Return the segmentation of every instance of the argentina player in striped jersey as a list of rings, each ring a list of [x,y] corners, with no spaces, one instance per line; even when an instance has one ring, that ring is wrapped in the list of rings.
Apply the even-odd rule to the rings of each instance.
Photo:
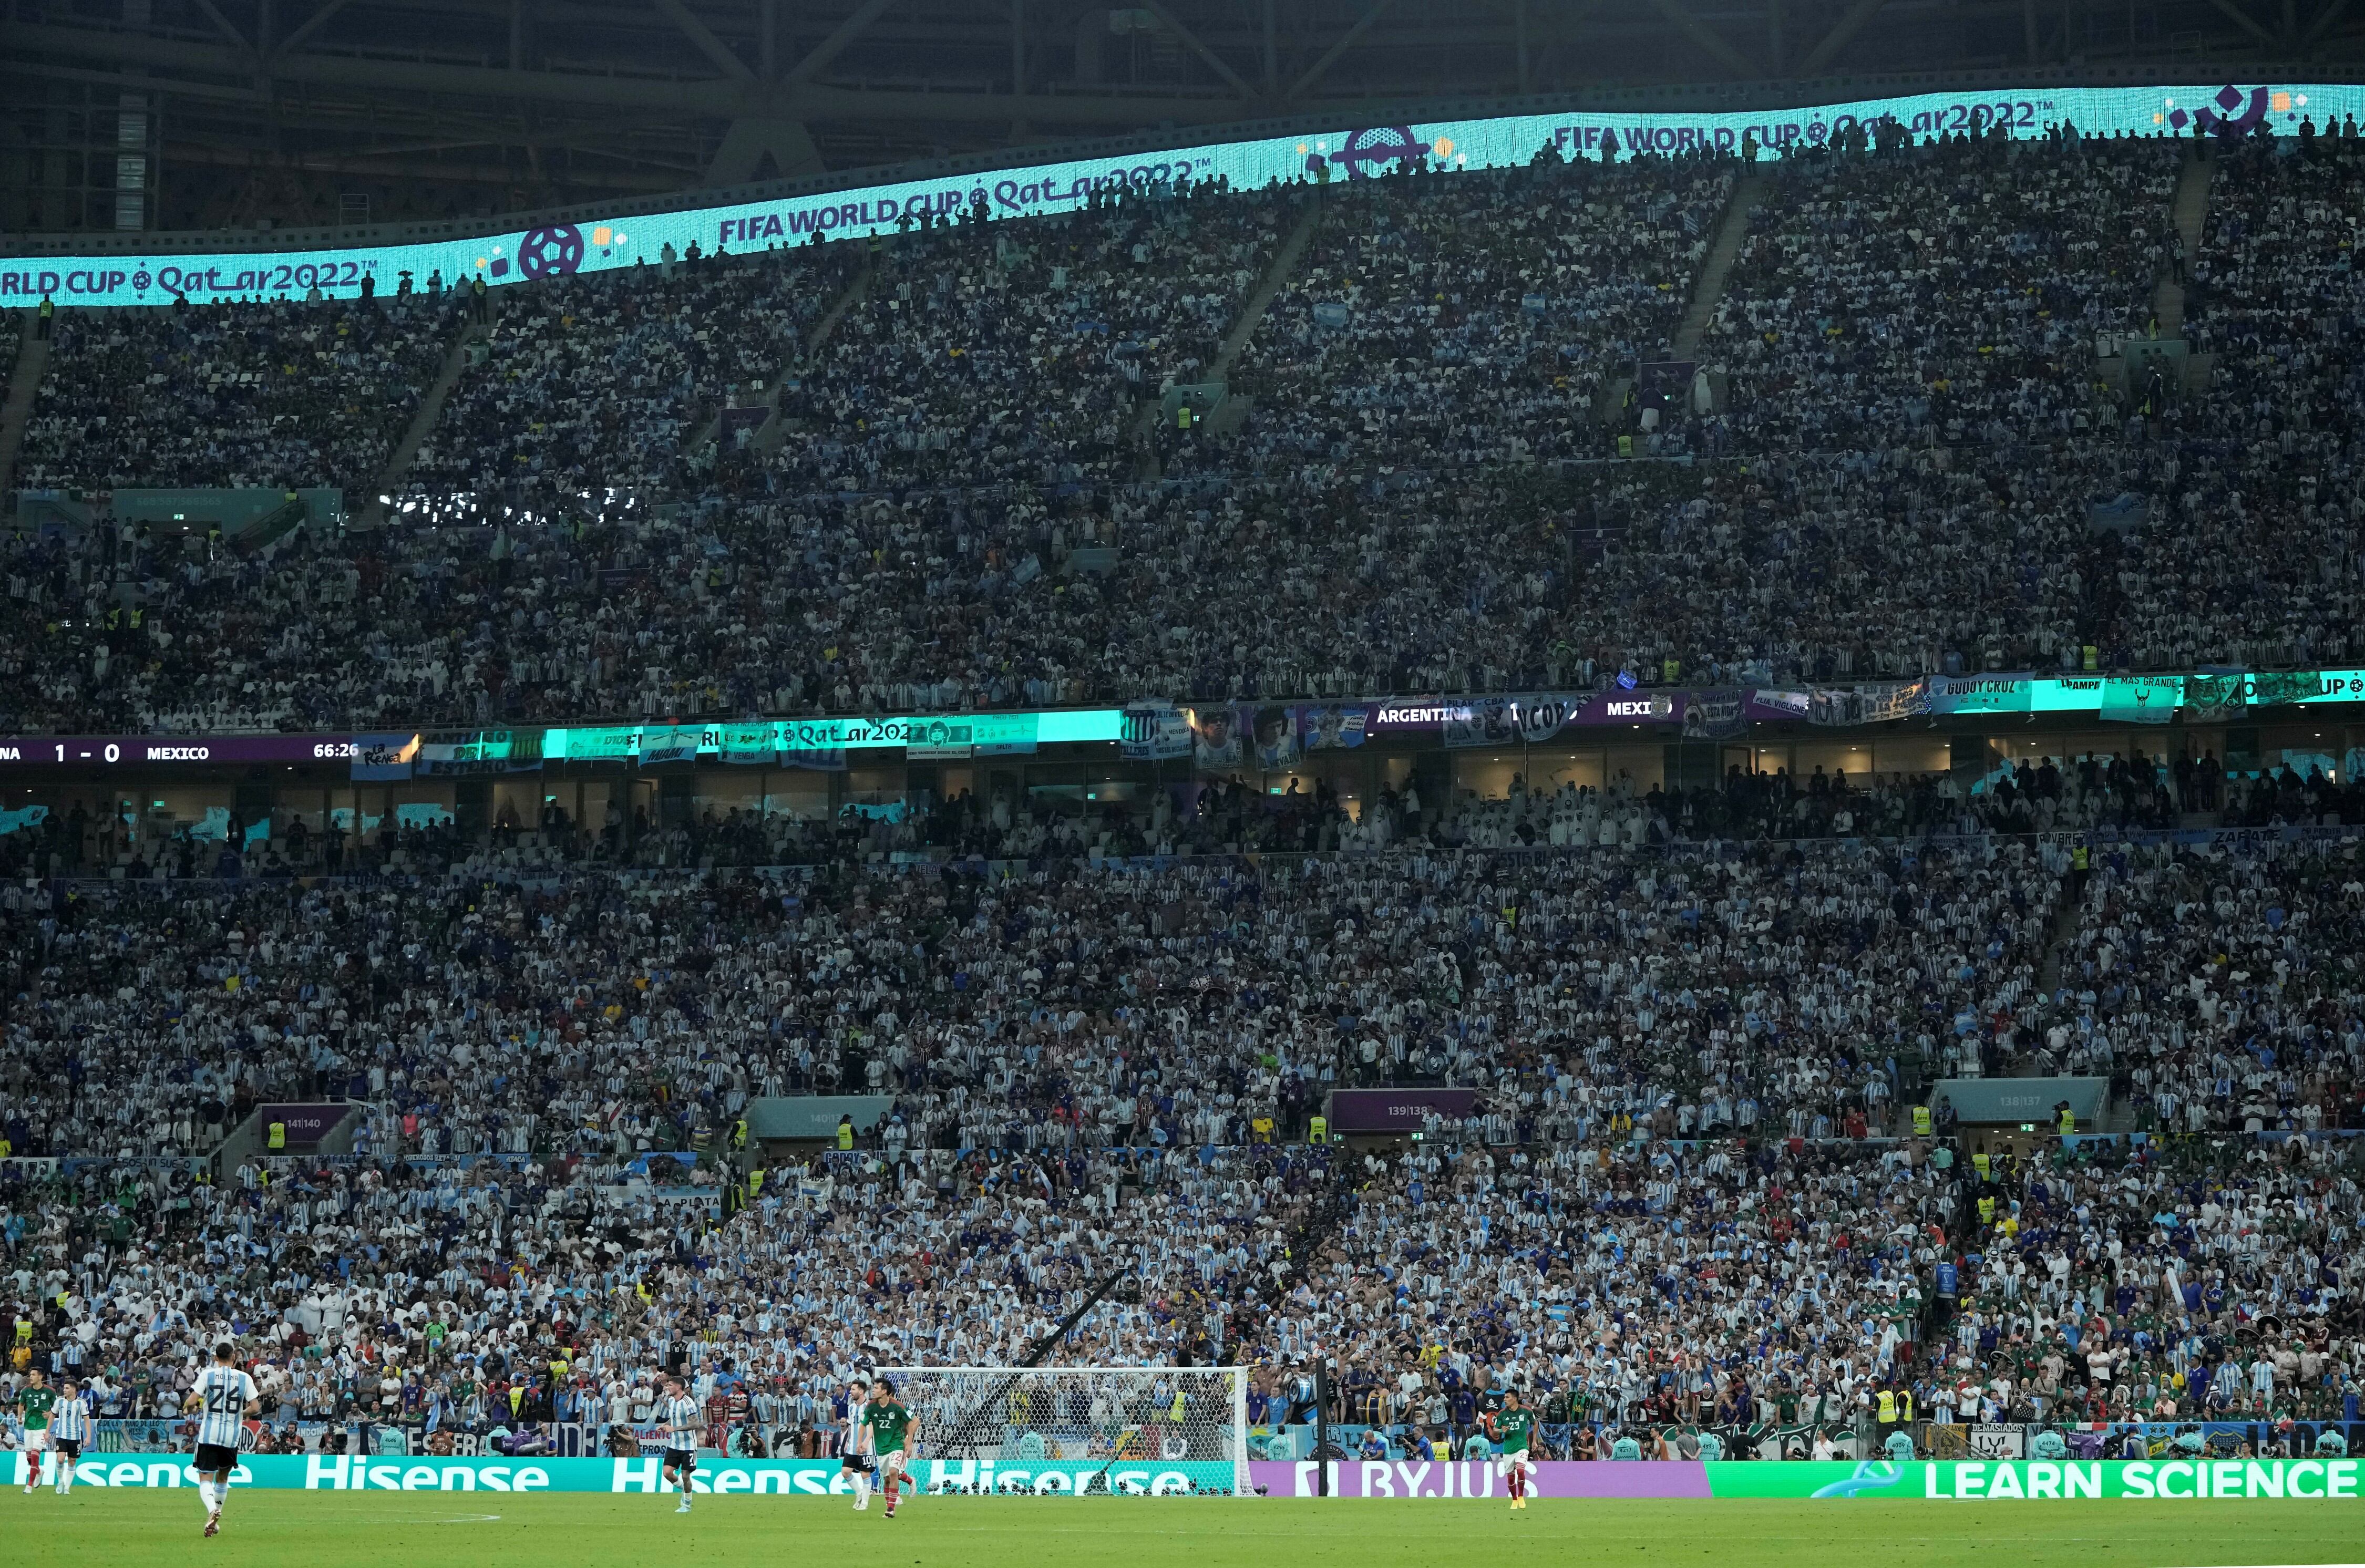
[[[230,1481],[245,1432],[244,1420],[260,1415],[259,1393],[252,1377],[234,1364],[232,1346],[226,1341],[217,1346],[214,1364],[204,1369],[184,1402],[184,1412],[200,1415],[192,1466],[199,1475],[198,1489],[207,1511],[206,1537],[217,1535]]]
[[[62,1383],[57,1402],[50,1412],[50,1429],[51,1446],[55,1453],[54,1490],[62,1495],[71,1491],[82,1448],[91,1436],[91,1416],[87,1394],[73,1377],[66,1377]]]
[[[666,1379],[666,1394],[656,1412],[657,1422],[665,1428],[663,1467],[666,1475],[678,1483],[680,1498],[677,1512],[688,1513],[691,1508],[692,1484],[703,1410],[700,1402],[687,1393],[679,1377],[672,1376]]]

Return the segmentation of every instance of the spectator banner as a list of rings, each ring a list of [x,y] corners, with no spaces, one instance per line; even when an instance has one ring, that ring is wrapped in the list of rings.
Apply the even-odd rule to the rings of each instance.
[[[1530,1495],[1543,1498],[1747,1498],[1976,1501],[2253,1499],[2357,1501],[2361,1461],[2351,1458],[2145,1461],[1779,1462],[1688,1461],[1543,1462],[1531,1467]],[[1347,1461],[1329,1463],[1329,1495],[1349,1498],[1499,1498],[1507,1495],[1495,1462]],[[1318,1467],[1313,1462],[1250,1462],[1251,1481],[1277,1497],[1317,1496]]]
[[[2359,831],[2355,825],[2285,824],[2259,827],[2210,827],[2181,829],[2104,828],[2036,834],[2037,846],[2044,852],[2064,854],[2079,846],[2106,853],[2124,847],[2167,845],[2202,848],[2217,847],[2249,857],[2270,852],[2270,846],[2338,842],[2356,837]]]
[[[2011,1425],[1972,1425],[1966,1435],[1968,1456],[1986,1460],[2025,1458],[2025,1434],[2022,1427]]]
[[[1244,754],[1242,733],[1242,711],[1227,706],[1185,709],[1193,738],[1194,766],[1202,768],[1237,768],[1242,766]]]
[[[1186,756],[1192,754],[1194,736],[1192,719],[1187,711],[1162,704],[1134,704],[1123,711],[1118,740],[1122,756],[1134,759],[1161,760]]]
[[[525,732],[526,739],[516,732],[503,730],[436,734],[421,740],[417,748],[416,772],[420,776],[487,776],[541,770],[542,757],[532,739],[538,739],[538,732]]]
[[[1302,755],[1296,711],[1288,707],[1271,706],[1250,710],[1250,741],[1253,747],[1257,767],[1268,772],[1286,769],[1295,766]]]
[[[421,742],[420,736],[415,733],[367,734],[353,737],[350,778],[354,781],[398,781],[412,778]]]
[[[1484,745],[1533,744],[1547,741],[1569,724],[1583,709],[1586,700],[1585,697],[1549,694],[1520,698],[1510,697],[1482,699],[1453,710],[1442,725],[1443,743],[1448,748]]]
[[[737,765],[769,765],[778,758],[778,736],[775,727],[768,723],[724,725],[721,732],[720,756],[724,763]]]
[[[2025,713],[2035,711],[2036,679],[2027,675],[1996,674],[1967,678],[1943,677],[1930,679],[1930,711],[1940,714],[1990,712]]]
[[[2327,676],[2337,684],[2338,678],[2330,672],[2261,672],[2252,676],[2249,693],[2251,702],[2261,705],[2303,704],[2322,699]]]
[[[906,748],[906,757],[915,760],[955,759],[968,758],[973,755],[975,726],[968,720],[957,718],[914,719]]]
[[[701,741],[706,738],[703,727],[697,725],[653,726],[644,731],[640,738],[639,760],[643,767],[695,761],[701,748]],[[712,745],[720,745],[719,734]]]
[[[1526,165],[1547,145],[1568,158],[1739,150],[1746,140],[1770,158],[1821,146],[1860,127],[1891,120],[1918,136],[2004,128],[2029,138],[2065,119],[2090,135],[2298,134],[2303,117],[2323,125],[2345,113],[2365,113],[2365,86],[2216,81],[2190,84],[1926,94],[1765,110],[1559,113],[1313,129],[1280,136],[820,191],[793,196],[625,217],[582,211],[525,230],[375,248],[21,257],[0,265],[0,307],[28,308],[47,295],[62,306],[163,305],[181,294],[198,303],[233,297],[299,298],[315,286],[325,296],[353,297],[366,276],[390,296],[401,273],[448,287],[479,279],[492,286],[652,264],[690,251],[746,252],[892,230],[925,213],[978,212],[1002,218],[1074,211],[1095,192],[1119,187],[1156,195],[1182,182],[1225,178],[1234,189],[1261,189],[1275,180],[1368,178],[1411,165],[1451,171]]]
[[[1363,743],[1370,709],[1362,703],[1342,704],[1305,705],[1294,710],[1303,750],[1311,751],[1359,748]]]
[[[1030,713],[968,714],[912,718],[909,722],[906,756],[912,759],[957,758],[976,756],[1032,755],[1038,747],[1039,715]]]
[[[2142,675],[2107,678],[2103,683],[2098,717],[2106,722],[2161,724],[2171,723],[2184,695],[2184,678],[2172,675]]]
[[[1401,1090],[1334,1090],[1328,1097],[1328,1124],[1331,1131],[1345,1134],[1407,1133],[1422,1131],[1433,1115],[1457,1124],[1474,1113],[1477,1097],[1473,1090],[1419,1088]]]
[[[1900,719],[1932,711],[1931,682],[1924,680],[1807,689],[1754,689],[1749,692],[1743,705],[1746,717],[1759,721],[1802,721],[1821,726],[1850,726]]]
[[[1739,692],[1718,692],[1693,695],[1687,703],[1683,726],[1683,734],[1687,739],[1721,740],[1734,738],[1742,734],[1747,727],[1743,713],[1744,700]]]
[[[2247,704],[2247,680],[2240,672],[2220,672],[2196,674],[2186,678],[2184,699],[2189,717],[2195,721],[2205,722],[2238,717]]]

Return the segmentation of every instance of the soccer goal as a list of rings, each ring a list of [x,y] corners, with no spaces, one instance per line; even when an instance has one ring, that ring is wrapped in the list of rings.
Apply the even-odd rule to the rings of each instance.
[[[889,1379],[920,1427],[913,1480],[924,1492],[1250,1495],[1245,1368],[879,1368],[874,1375]]]

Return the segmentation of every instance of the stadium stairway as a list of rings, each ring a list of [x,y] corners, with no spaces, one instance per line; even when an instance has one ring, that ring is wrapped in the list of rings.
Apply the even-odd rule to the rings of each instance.
[[[1319,186],[1312,187],[1297,221],[1284,239],[1218,347],[1216,357],[1200,377],[1201,381],[1228,383],[1233,371],[1274,298],[1295,273],[1320,223],[1324,207]],[[1163,405],[1155,394],[1147,398],[1132,427],[1131,439],[1143,454],[1140,478],[1160,477],[1155,442],[1149,439]],[[1253,398],[1226,396],[1208,417],[1209,433],[1219,436],[1237,431],[1253,408]]]
[[[1695,359],[1707,328],[1712,319],[1754,212],[1763,205],[1771,190],[1771,174],[1752,165],[1736,184],[1697,278],[1694,294],[1675,336],[1672,357],[1678,361]]]
[[[411,420],[379,475],[377,485],[359,512],[362,528],[384,527],[387,510],[378,498],[393,495],[435,425],[449,396],[466,368],[470,345],[488,339],[490,327],[465,319],[448,350],[437,377],[424,392]]]
[[[2211,185],[2216,161],[2188,152],[2172,201],[2171,217],[2187,259],[2199,256],[2205,225]],[[2183,283],[2172,274],[2163,276],[2155,286],[2152,312],[2160,338],[2182,338],[2186,291]]]
[[[7,494],[13,476],[13,465],[20,449],[32,405],[45,372],[50,344],[47,339],[37,337],[37,311],[28,309],[19,312],[19,348],[8,386],[5,405],[0,407],[0,497]]]
[[[2073,899],[2065,896],[2057,908],[2053,929],[2048,937],[2040,969],[2040,987],[2047,995],[2057,991],[2060,987],[2071,944],[2079,927],[2079,907]]]
[[[827,342],[846,314],[867,296],[874,273],[874,268],[867,263],[858,269],[813,330],[800,352],[799,360],[784,366],[773,376],[766,400],[767,417],[751,440],[757,451],[768,454],[778,450],[786,435],[779,410],[784,384],[799,364],[814,354]],[[693,445],[693,451],[715,436],[720,425],[720,410],[715,420]]]

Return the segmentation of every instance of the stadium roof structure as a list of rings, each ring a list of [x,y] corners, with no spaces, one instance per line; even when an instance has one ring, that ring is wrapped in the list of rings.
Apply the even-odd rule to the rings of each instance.
[[[2347,78],[2365,51],[2365,11],[2335,0],[1000,0],[976,6],[935,0],[0,0],[0,231],[165,228],[152,192],[180,179],[296,174],[331,181],[413,180],[467,192],[481,213],[655,196],[933,158],[961,158],[1087,137],[1189,133],[1305,116],[1402,121],[1440,101],[1615,95],[1631,106],[1732,106],[1860,95],[1882,79],[1932,88],[2001,78],[2080,83]],[[117,196],[118,155],[145,159],[144,195]]]

